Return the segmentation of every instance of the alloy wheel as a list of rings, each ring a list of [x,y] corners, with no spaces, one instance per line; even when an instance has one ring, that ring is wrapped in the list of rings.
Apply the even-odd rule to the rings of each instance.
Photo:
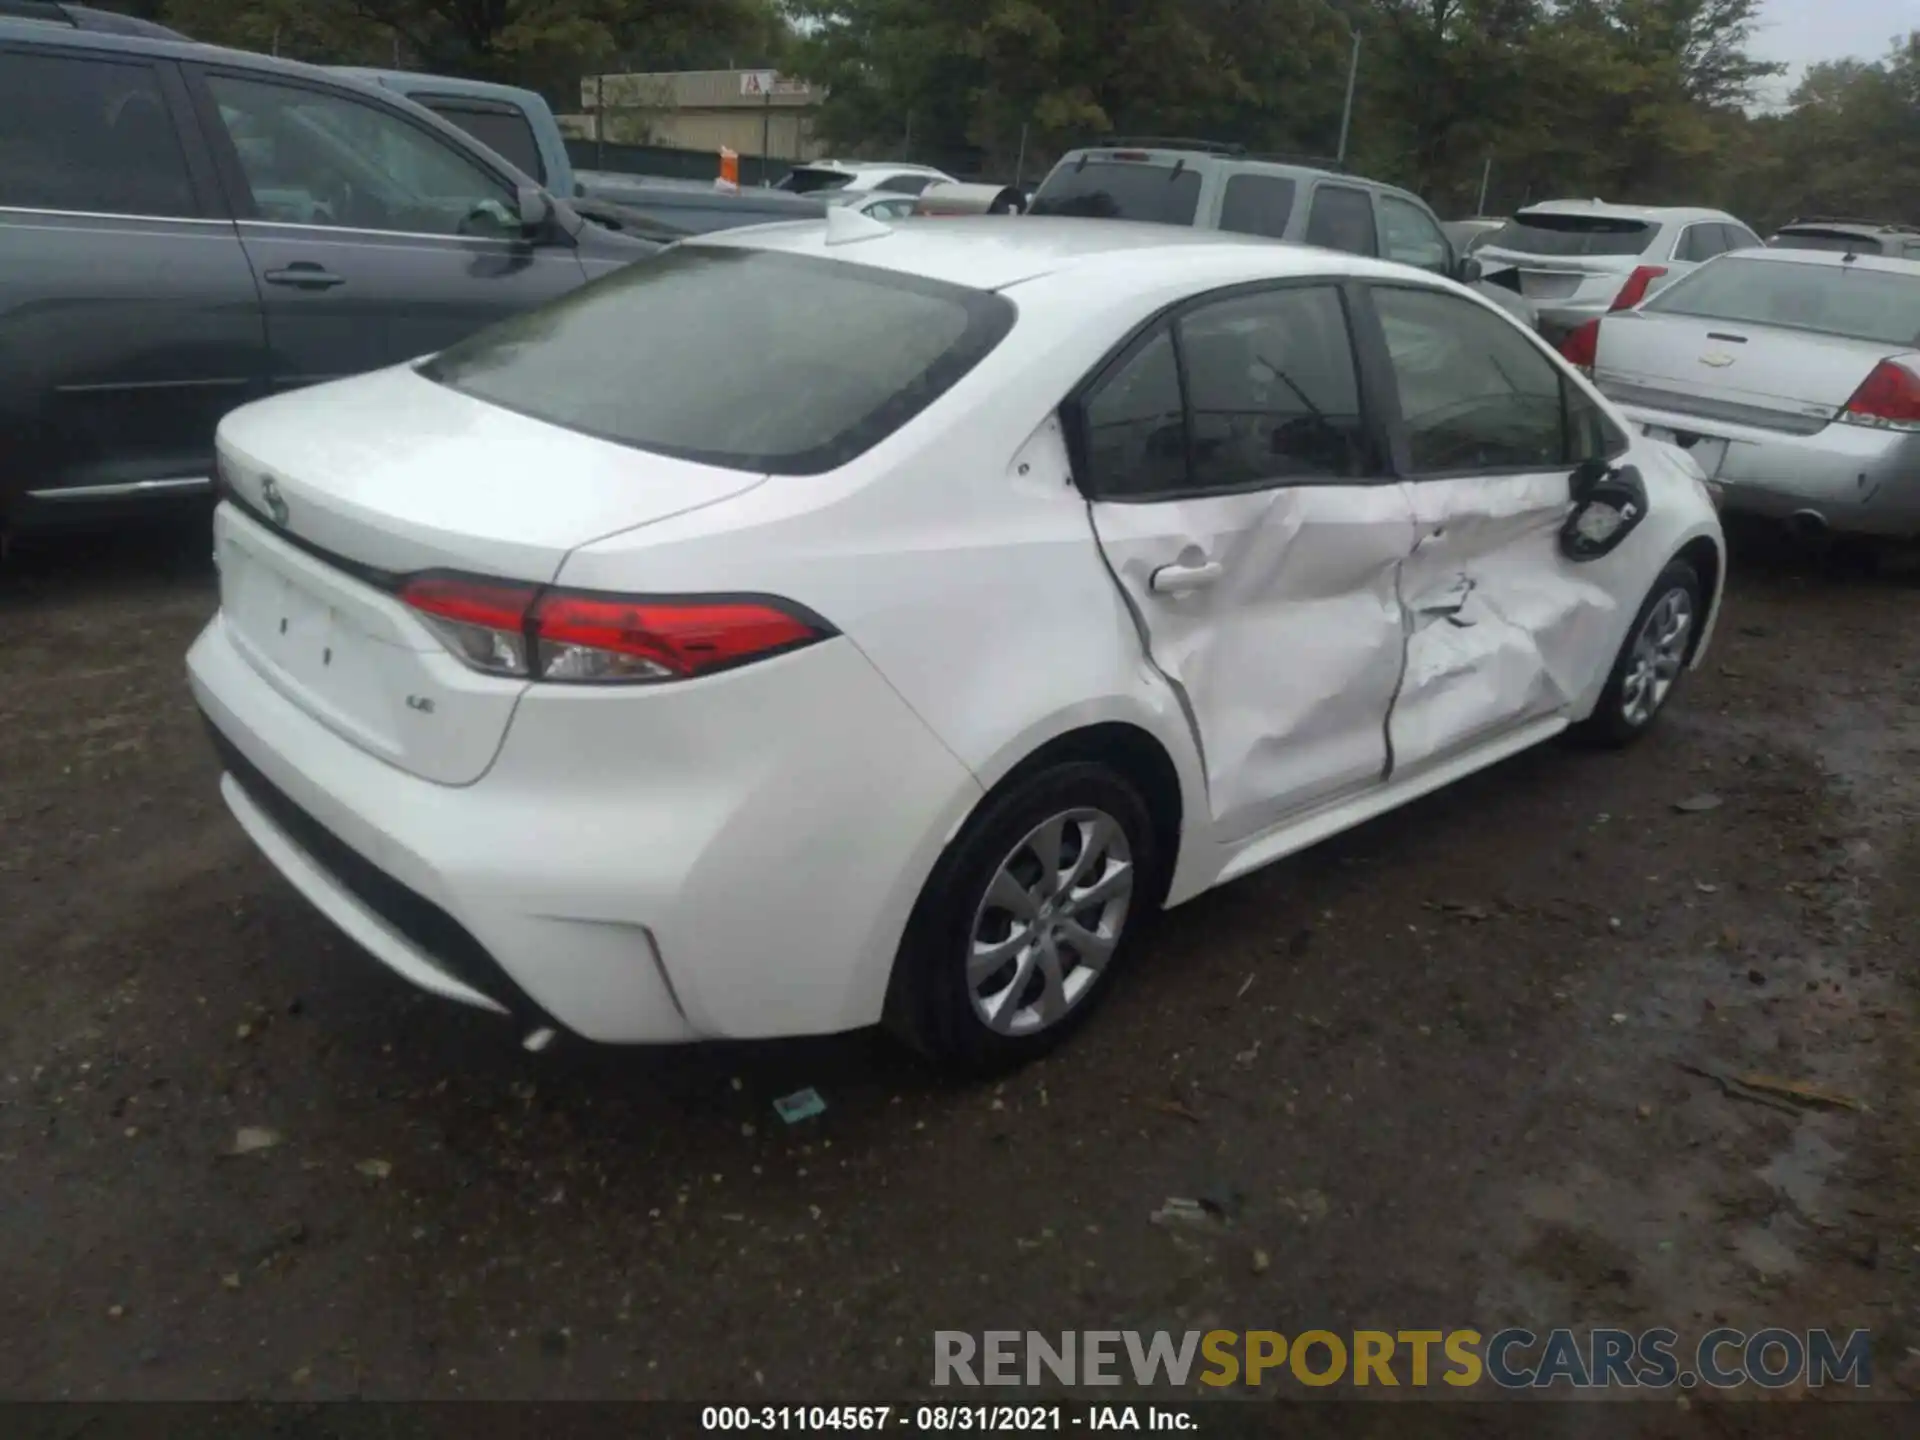
[[[1667,591],[1651,609],[1634,640],[1621,689],[1621,714],[1628,724],[1637,728],[1648,724],[1665,701],[1684,664],[1694,617],[1693,599],[1685,588],[1677,586]]]

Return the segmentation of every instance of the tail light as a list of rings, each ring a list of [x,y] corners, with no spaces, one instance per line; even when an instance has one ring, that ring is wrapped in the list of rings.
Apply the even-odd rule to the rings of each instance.
[[[458,659],[484,673],[574,684],[656,683],[697,677],[805,646],[837,633],[826,622],[783,601],[754,595],[661,599],[558,590],[452,575],[422,575],[406,582],[399,597],[418,614]]]
[[[1668,273],[1667,266],[1643,265],[1634,269],[1609,307],[1610,313],[1633,308],[1644,299],[1651,284],[1655,279]]]
[[[1598,340],[1601,322],[1598,317],[1585,322],[1569,333],[1561,342],[1560,351],[1564,358],[1584,372],[1591,373],[1596,363]]]
[[[1903,365],[1891,360],[1882,360],[1855,391],[1838,417],[1843,421],[1885,428],[1905,430],[1920,429],[1920,378]]]

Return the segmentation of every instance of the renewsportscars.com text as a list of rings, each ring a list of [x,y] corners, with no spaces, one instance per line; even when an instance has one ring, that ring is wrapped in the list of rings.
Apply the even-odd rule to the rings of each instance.
[[[1601,1327],[1583,1330],[1557,1328],[1541,1334],[1515,1327],[1484,1334],[1477,1330],[1244,1331],[934,1332],[932,1383],[936,1386],[1166,1386],[1254,1387],[1276,1382],[1315,1387],[1448,1387],[1455,1391],[1488,1384],[1503,1389],[1638,1389],[1691,1388],[1868,1386],[1871,1382],[1870,1332],[1715,1329],[1684,1347],[1676,1330],[1661,1328],[1637,1331]]]

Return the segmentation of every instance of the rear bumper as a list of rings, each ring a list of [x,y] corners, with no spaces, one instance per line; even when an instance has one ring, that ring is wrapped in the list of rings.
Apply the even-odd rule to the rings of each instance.
[[[1810,514],[1835,532],[1892,536],[1920,535],[1920,437],[1837,422],[1811,435],[1794,435],[1678,412],[1622,404],[1621,409],[1635,424],[1725,442],[1725,455],[1716,466],[1707,466],[1707,478],[1725,510],[1783,520]]]
[[[601,1041],[650,1043],[832,1032],[876,1022],[906,917],[947,835],[980,796],[979,786],[846,640],[836,640],[734,672],[644,694],[556,688],[523,701],[491,770],[472,786],[446,786],[407,774],[338,737],[260,678],[214,617],[189,654],[190,683],[228,758],[223,797],[263,853],[311,902],[372,955],[424,990]]]

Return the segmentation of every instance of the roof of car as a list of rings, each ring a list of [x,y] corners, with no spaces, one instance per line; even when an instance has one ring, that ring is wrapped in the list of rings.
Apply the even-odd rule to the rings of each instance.
[[[1567,215],[1584,214],[1618,218],[1681,223],[1700,220],[1737,222],[1734,217],[1723,211],[1705,207],[1644,205],[1612,203],[1596,199],[1564,199],[1535,202],[1516,212],[1516,219],[1535,214]]]
[[[379,84],[406,94],[446,92],[464,97],[492,99],[545,109],[547,104],[538,93],[525,88],[500,83],[435,74],[376,67],[329,66],[329,72]]]
[[[1920,262],[1870,251],[1856,253],[1831,250],[1758,247],[1726,252],[1726,258],[1777,264],[1813,265],[1828,268],[1857,268],[1920,277]]]
[[[1263,237],[1155,224],[1070,217],[972,216],[951,218],[917,217],[889,224],[858,216],[844,216],[851,223],[875,227],[871,232],[836,243],[829,235],[834,221],[787,222],[700,236],[694,243],[774,250],[839,259],[983,290],[994,290],[1099,259],[1123,254],[1203,257],[1237,251],[1259,259],[1262,275],[1349,273],[1405,276],[1405,268],[1344,253],[1303,246],[1277,245]]]

